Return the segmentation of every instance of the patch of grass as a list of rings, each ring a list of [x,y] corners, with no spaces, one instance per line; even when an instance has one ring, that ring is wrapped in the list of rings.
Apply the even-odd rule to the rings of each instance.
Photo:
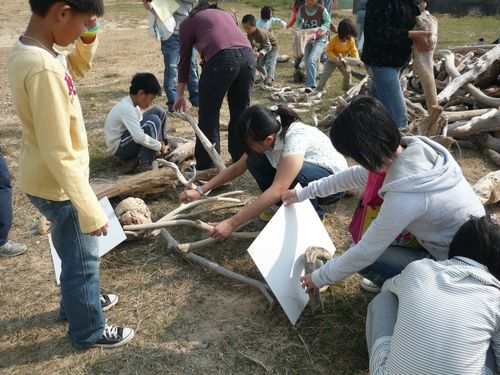
[[[437,48],[445,48],[449,46],[466,45],[470,45],[476,43],[480,37],[484,38],[486,44],[488,44],[499,37],[500,16],[490,17],[468,16],[459,18],[446,15],[436,15],[439,23],[438,28],[438,44]]]

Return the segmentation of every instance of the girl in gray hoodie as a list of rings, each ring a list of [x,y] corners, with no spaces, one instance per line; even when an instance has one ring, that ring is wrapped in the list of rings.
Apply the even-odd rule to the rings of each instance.
[[[462,224],[471,216],[482,217],[485,213],[484,209],[450,153],[442,146],[425,137],[415,136],[402,138],[396,125],[383,105],[372,97],[364,96],[354,99],[332,124],[330,137],[335,148],[345,156],[350,156],[360,165],[310,183],[307,187],[299,191],[291,189],[282,196],[285,205],[311,198],[328,196],[338,192],[366,187],[368,172],[386,172],[386,177],[379,193],[383,201],[378,215],[363,235],[360,241],[343,254],[329,262],[314,272],[301,278],[302,285],[309,293],[328,284],[333,284],[357,272],[380,287],[388,279],[400,273],[410,262],[425,258],[444,260],[448,258],[448,248],[453,237]],[[396,237],[405,230],[413,234],[424,249],[419,249],[391,246]]]

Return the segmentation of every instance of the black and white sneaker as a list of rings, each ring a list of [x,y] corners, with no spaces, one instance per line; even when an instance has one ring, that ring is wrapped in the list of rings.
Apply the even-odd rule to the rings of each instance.
[[[106,324],[104,330],[103,334],[100,340],[95,343],[95,346],[100,347],[109,348],[113,348],[121,346],[126,344],[131,341],[135,334],[134,330],[124,327],[119,327],[111,325]]]
[[[118,301],[118,296],[114,294],[101,294],[100,296],[100,300],[101,306],[103,311],[106,311],[112,308]]]

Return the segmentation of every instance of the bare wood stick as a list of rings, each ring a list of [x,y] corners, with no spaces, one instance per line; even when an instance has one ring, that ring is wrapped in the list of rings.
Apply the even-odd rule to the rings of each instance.
[[[244,201],[240,203],[238,203],[217,207],[201,210],[185,214],[179,214],[171,218],[172,220],[183,219],[190,219],[197,216],[216,211],[224,209],[226,210],[232,208],[240,207],[245,205]]]
[[[452,51],[450,52],[459,53],[466,53],[470,51],[490,50],[491,49],[499,45],[496,44],[488,44],[490,45],[486,45],[458,46],[451,46],[446,49]]]
[[[180,181],[182,185],[189,189],[195,189],[197,186],[193,182],[196,176],[196,172],[195,171],[193,175],[188,181],[181,172],[176,164],[172,162],[169,162],[163,159],[158,158],[156,160],[158,163],[163,165],[174,170],[178,180]]]
[[[448,120],[449,123],[462,120],[469,120],[473,118],[474,117],[479,116],[490,111],[492,109],[488,108],[487,109],[483,109],[464,111],[453,112],[449,112],[445,111],[444,114]]]
[[[460,62],[456,67],[456,69],[460,72],[462,72],[466,65],[474,56],[474,52],[472,51],[470,51],[462,58]]]
[[[186,258],[190,260],[214,271],[224,276],[241,282],[252,286],[258,289],[266,298],[269,304],[269,310],[271,310],[275,303],[275,300],[272,296],[272,292],[267,284],[254,279],[250,278],[229,270],[215,263],[193,253],[189,252],[182,255]],[[175,247],[177,242],[170,234],[169,232],[162,228],[161,232],[162,236],[166,241],[169,247]]]
[[[234,198],[230,198],[230,196],[243,194],[243,191],[232,191],[234,192],[229,192],[217,195],[218,196],[203,198],[199,200],[180,205],[180,206],[164,216],[156,222],[167,220],[173,217],[182,212],[193,208],[199,205],[213,202],[218,201],[236,203],[241,203],[241,200]]]
[[[200,129],[194,118],[190,115],[186,113],[173,112],[169,112],[170,115],[188,122],[194,130],[196,135],[207,152],[212,160],[217,169],[220,171],[224,170],[226,167],[219,154],[215,149],[214,145],[210,142],[203,132]]]
[[[363,62],[359,59],[357,59],[349,57],[343,57],[343,58],[348,65],[363,68],[365,68],[365,66]]]

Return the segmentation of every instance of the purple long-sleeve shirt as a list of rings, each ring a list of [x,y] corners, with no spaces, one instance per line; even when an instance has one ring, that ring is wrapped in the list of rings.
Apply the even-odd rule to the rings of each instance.
[[[206,63],[220,51],[229,48],[246,47],[251,48],[250,43],[245,35],[238,26],[233,16],[227,12],[217,9],[207,9],[197,13],[192,17],[188,16],[181,24],[179,29],[180,49],[180,59],[178,67],[178,83],[187,83],[189,80],[189,71],[193,47],[199,52],[203,63]]]

